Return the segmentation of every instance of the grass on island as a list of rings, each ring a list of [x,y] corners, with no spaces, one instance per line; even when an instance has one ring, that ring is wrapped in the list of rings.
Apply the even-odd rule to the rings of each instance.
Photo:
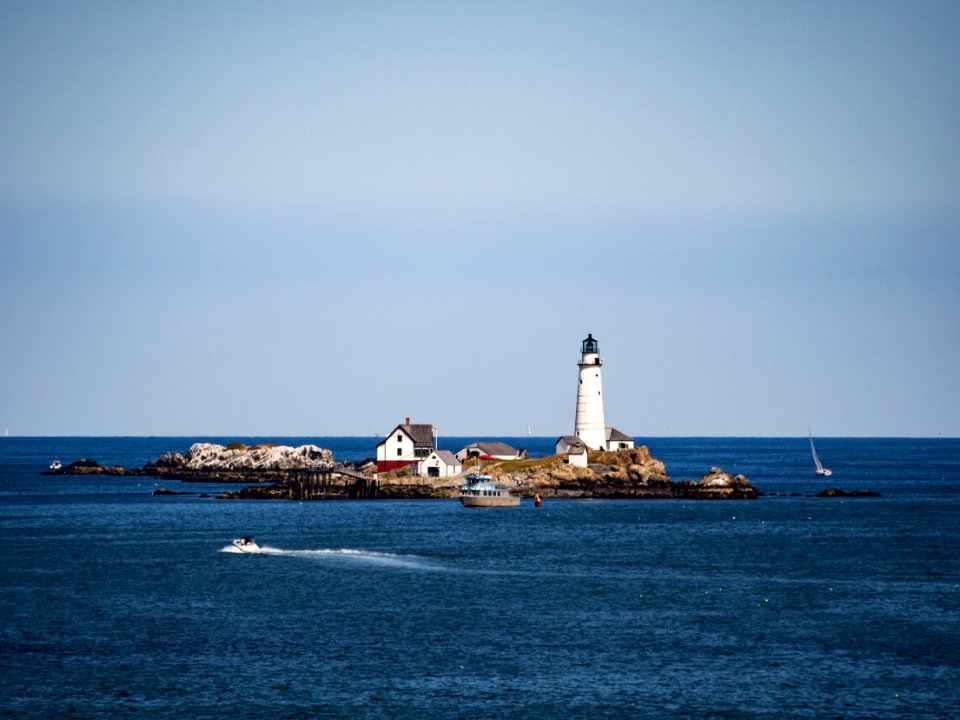
[[[254,451],[260,449],[275,448],[275,443],[263,443],[252,446],[248,446],[239,442],[233,442],[226,445],[226,450],[249,451]]]
[[[487,471],[495,469],[502,473],[507,473],[551,467],[562,462],[557,455],[552,455],[541,458],[529,459],[520,459],[501,461],[492,461],[482,468]]]

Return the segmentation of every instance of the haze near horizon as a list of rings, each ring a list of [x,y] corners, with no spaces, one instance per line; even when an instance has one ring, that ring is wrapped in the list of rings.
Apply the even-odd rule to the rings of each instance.
[[[580,341],[591,332],[601,345],[606,423],[634,436],[801,436],[811,424],[818,436],[960,436],[960,195],[960,6],[949,3],[396,3],[0,3],[0,429],[15,435],[323,436],[385,433],[408,416],[456,436],[561,435],[573,430]]]

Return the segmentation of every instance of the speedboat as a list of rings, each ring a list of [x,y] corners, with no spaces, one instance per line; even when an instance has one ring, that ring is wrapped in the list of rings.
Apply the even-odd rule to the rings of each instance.
[[[494,484],[489,476],[472,475],[466,477],[467,483],[462,486],[458,497],[464,507],[515,507],[520,505],[521,497],[512,495],[509,491],[498,487]]]
[[[59,460],[55,460],[51,462],[49,466],[50,470],[58,470],[62,468],[62,464]]]
[[[260,551],[260,549],[253,537],[243,537],[233,540],[232,544],[237,548],[243,552],[250,553],[256,553]]]

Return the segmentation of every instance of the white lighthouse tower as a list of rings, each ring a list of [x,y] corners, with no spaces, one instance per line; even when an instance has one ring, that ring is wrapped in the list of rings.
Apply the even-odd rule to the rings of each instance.
[[[602,362],[599,354],[597,341],[589,334],[582,344],[582,356],[579,365],[579,378],[575,424],[575,435],[591,449],[606,449],[606,431],[604,418],[601,373]]]

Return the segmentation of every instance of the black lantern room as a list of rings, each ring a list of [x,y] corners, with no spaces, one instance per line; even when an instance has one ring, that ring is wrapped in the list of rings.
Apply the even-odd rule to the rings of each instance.
[[[582,346],[582,353],[598,353],[598,344],[596,340],[592,337],[592,334],[588,334],[588,337],[583,341]]]

